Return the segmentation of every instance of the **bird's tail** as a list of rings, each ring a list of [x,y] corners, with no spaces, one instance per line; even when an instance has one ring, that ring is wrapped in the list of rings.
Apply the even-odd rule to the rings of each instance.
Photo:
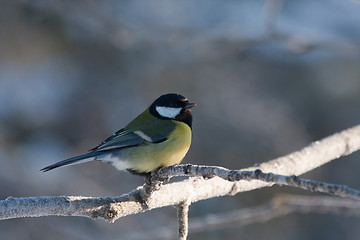
[[[77,156],[67,159],[64,160],[48,166],[41,169],[40,171],[46,172],[59,167],[67,165],[81,163],[85,162],[92,161],[94,157],[104,154],[104,152],[98,151],[94,152],[91,152],[83,155]]]

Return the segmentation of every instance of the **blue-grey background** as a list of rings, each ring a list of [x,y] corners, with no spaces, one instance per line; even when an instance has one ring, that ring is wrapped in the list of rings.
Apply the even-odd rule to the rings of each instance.
[[[193,144],[184,162],[197,164],[218,165],[234,169],[246,167],[298,150],[314,141],[359,123],[360,77],[360,2],[356,0],[301,1],[287,0],[249,1],[221,0],[178,1],[158,0],[49,1],[1,0],[0,5],[0,198],[51,195],[113,196],[128,192],[143,183],[143,178],[118,171],[106,164],[90,163],[58,169],[45,174],[38,171],[44,166],[74,155],[84,153],[130,121],[160,95],[169,92],[181,93],[197,104],[193,111]],[[75,217],[56,217],[15,219],[0,222],[1,239],[136,239],[163,226],[171,226],[176,237],[176,209],[170,207],[123,218],[112,224],[99,220]],[[190,234],[189,239],[251,239],[355,239],[360,237],[360,219],[356,217],[309,213],[305,215],[295,214],[243,227],[235,223],[218,230],[209,229],[200,233]],[[198,202],[190,207],[190,217],[199,217],[212,213],[253,206],[269,201],[276,193],[310,194],[304,191],[282,187],[275,187],[246,193]],[[360,190],[359,166],[360,153],[337,160],[305,175],[311,179],[348,185]]]

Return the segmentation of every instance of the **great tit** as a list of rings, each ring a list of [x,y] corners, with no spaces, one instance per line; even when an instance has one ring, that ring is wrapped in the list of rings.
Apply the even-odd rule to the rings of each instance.
[[[41,171],[46,172],[55,168],[71,164],[86,162],[94,160],[109,163],[119,170],[127,170],[133,173],[140,174],[147,174],[159,168],[180,163],[190,148],[192,135],[192,116],[191,109],[195,104],[189,102],[187,98],[178,94],[171,93],[163,95],[158,98],[142,113],[127,125],[102,142],[96,147],[91,149],[89,153],[67,159],[45,167]]]

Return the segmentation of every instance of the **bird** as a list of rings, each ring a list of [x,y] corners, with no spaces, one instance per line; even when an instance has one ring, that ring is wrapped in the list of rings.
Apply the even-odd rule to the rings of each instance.
[[[196,105],[180,94],[173,93],[169,93],[160,96],[143,112],[123,128],[119,130],[95,147],[89,150],[89,153],[69,158],[45,167],[40,170],[46,172],[56,168],[68,165],[87,162],[95,160],[111,164],[120,171],[125,170],[138,175],[146,175],[162,167],[179,164],[185,156],[190,148],[192,137],[192,113],[191,108]]]

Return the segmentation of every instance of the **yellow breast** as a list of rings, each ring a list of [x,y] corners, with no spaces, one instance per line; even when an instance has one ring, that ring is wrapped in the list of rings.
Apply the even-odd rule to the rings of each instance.
[[[189,149],[191,144],[191,139],[192,135],[190,127],[186,124],[181,122],[176,122],[177,126],[174,130],[170,135],[166,141],[160,143],[144,145],[145,146],[138,146],[134,152],[129,160],[130,167],[134,170],[138,172],[150,172],[156,170],[157,168],[177,164],[179,164],[185,156]]]

